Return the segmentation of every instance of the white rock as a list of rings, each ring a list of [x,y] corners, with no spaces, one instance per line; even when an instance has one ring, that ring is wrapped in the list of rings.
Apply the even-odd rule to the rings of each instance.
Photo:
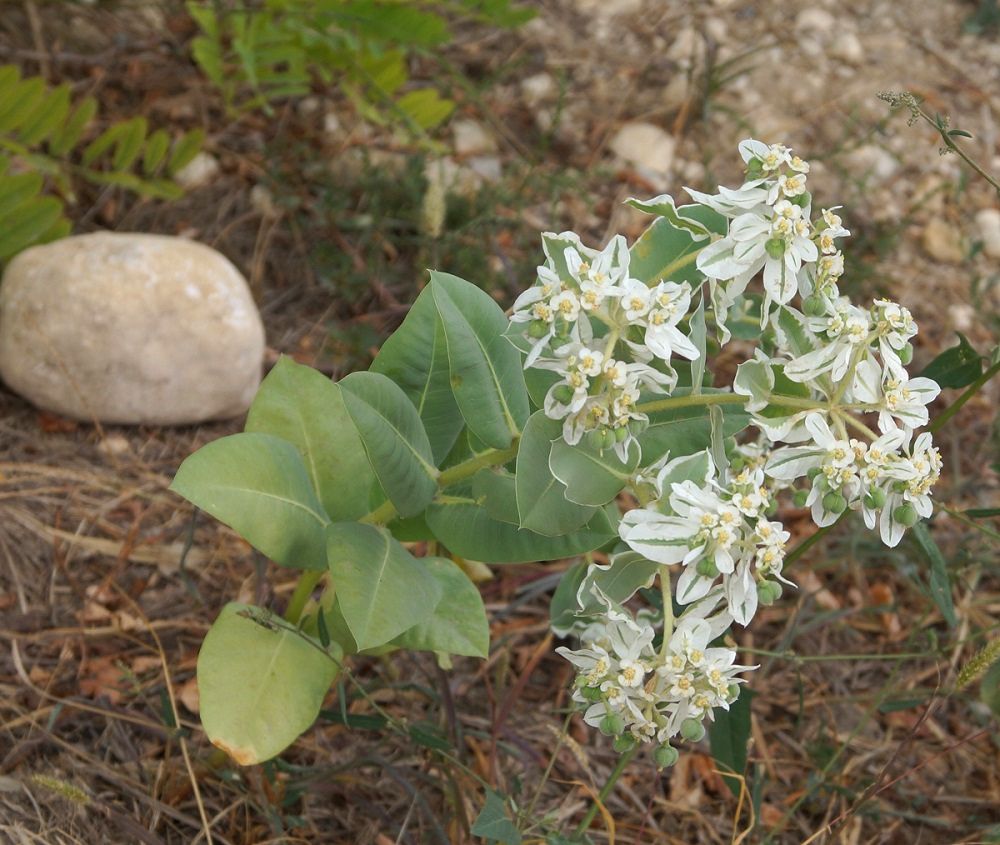
[[[536,105],[554,97],[557,92],[557,86],[554,78],[548,73],[542,72],[523,79],[520,84],[523,96],[528,105]]]
[[[822,9],[814,7],[810,7],[801,11],[796,18],[796,27],[800,30],[810,30],[824,34],[833,31],[836,26],[836,20],[833,15]]]
[[[992,258],[1000,258],[1000,210],[993,208],[979,210],[975,217],[978,233],[983,243],[983,253]]]
[[[891,178],[899,169],[900,165],[898,161],[890,152],[875,144],[870,144],[860,147],[848,155],[849,164],[855,171],[856,176],[869,179],[873,178],[878,182],[884,182]]]
[[[966,332],[972,328],[976,318],[976,311],[972,306],[966,303],[956,303],[948,306],[948,315],[953,328],[959,331]]]
[[[479,122],[467,119],[453,121],[452,128],[455,152],[458,156],[474,155],[497,152],[497,144],[495,139]]]
[[[922,234],[922,245],[927,254],[933,259],[942,263],[959,264],[964,260],[966,254],[961,231],[939,217],[933,217],[924,228]]]
[[[865,59],[865,50],[857,35],[847,29],[837,34],[830,47],[830,54],[834,57],[852,65],[860,64]]]
[[[500,160],[497,156],[476,156],[471,158],[466,162],[466,166],[475,173],[482,177],[486,182],[495,183],[500,181],[502,174],[502,166]]]
[[[280,211],[275,204],[273,196],[266,186],[258,184],[252,187],[250,193],[250,203],[252,208],[263,217],[270,219],[277,219],[280,215]]]
[[[645,122],[632,122],[624,125],[619,129],[610,142],[610,148],[614,154],[628,162],[661,176],[668,174],[673,162],[676,143],[674,138],[660,127]]]
[[[644,6],[644,0],[576,0],[575,4],[581,13],[585,15],[603,18],[609,18],[636,13]]]
[[[265,332],[245,279],[225,257],[205,245],[175,237],[102,232],[68,238],[26,250],[9,263],[0,286],[0,375],[10,388],[43,409],[78,419],[127,424],[185,424],[235,416],[245,412],[260,383]]]
[[[220,167],[218,160],[213,156],[205,151],[201,151],[195,155],[192,160],[175,174],[174,179],[184,190],[190,190],[208,183],[219,173]]]

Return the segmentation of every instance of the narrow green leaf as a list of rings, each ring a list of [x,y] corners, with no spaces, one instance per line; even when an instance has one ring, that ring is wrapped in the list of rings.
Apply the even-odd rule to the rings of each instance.
[[[384,491],[402,518],[422,512],[437,491],[437,472],[428,438],[416,409],[401,389],[385,376],[370,372],[355,372],[339,382],[347,410],[356,427],[374,471]]]
[[[208,444],[184,460],[171,485],[171,489],[232,528],[264,554],[281,565],[300,568],[321,570],[326,568],[326,526],[329,521],[315,492],[300,454],[291,443],[274,436],[249,432],[225,437]]]
[[[19,210],[16,221],[5,225],[0,232],[0,260],[5,260],[31,245],[40,241],[60,220],[63,209],[62,203],[56,197],[43,197],[31,201]]]
[[[706,325],[704,296],[701,291],[697,291],[698,306],[690,317],[690,340],[699,353],[698,358],[691,363],[691,394],[700,394],[702,390],[707,358],[707,329]]]
[[[45,106],[46,92],[45,80],[40,77],[31,77],[9,88],[0,102],[0,131],[8,133],[13,132],[29,121]]]
[[[930,563],[929,587],[932,598],[950,628],[956,627],[957,623],[947,565],[939,548],[931,535],[926,523],[922,521],[915,524],[911,531],[915,540]]]
[[[751,732],[751,701],[753,694],[748,688],[743,687],[738,698],[727,711],[719,707],[713,711],[714,721],[709,724],[708,731],[712,756],[719,765],[726,783],[735,796],[739,796],[741,789],[740,781],[735,777],[727,776],[727,773],[744,774],[747,761],[747,748]]]
[[[166,169],[167,174],[172,176],[193,160],[201,149],[205,139],[205,131],[198,129],[182,135],[174,144]]]
[[[385,528],[353,522],[331,523],[327,535],[327,550],[329,570],[336,590],[337,602],[359,650],[369,649],[388,643],[409,629],[430,619],[442,596],[442,586],[421,560],[413,557]]]
[[[54,132],[48,144],[49,153],[57,158],[65,157],[71,150],[75,148],[91,120],[93,119],[98,109],[98,103],[94,97],[86,97],[76,107],[66,122]]]
[[[64,83],[53,90],[46,96],[44,104],[26,125],[22,129],[19,135],[20,142],[28,147],[33,147],[45,140],[57,127],[61,126],[66,119],[70,105],[70,87],[68,83]]]
[[[458,277],[432,271],[429,285],[444,330],[452,388],[463,417],[470,431],[492,448],[508,447],[528,416],[528,401],[520,356],[504,336],[508,323],[501,308],[486,293]]]
[[[318,371],[283,356],[263,381],[248,413],[245,430],[277,436],[293,444],[301,454],[311,482],[327,514],[335,521],[357,519],[372,510],[380,496],[378,484],[360,437],[345,404],[340,387]]]
[[[148,124],[146,119],[142,116],[133,118],[125,123],[112,162],[113,169],[119,172],[129,170],[137,158],[142,149],[143,143],[146,137]]]
[[[269,624],[267,610],[230,602],[223,610],[207,633],[198,657],[197,672],[201,719],[206,733],[213,744],[225,751],[240,765],[251,765],[274,757],[286,748],[315,721],[327,692],[337,674],[342,655],[334,644],[329,650],[299,632]]]
[[[163,162],[170,145],[170,138],[165,130],[159,129],[152,133],[148,139],[143,154],[142,169],[144,176],[153,176]]]

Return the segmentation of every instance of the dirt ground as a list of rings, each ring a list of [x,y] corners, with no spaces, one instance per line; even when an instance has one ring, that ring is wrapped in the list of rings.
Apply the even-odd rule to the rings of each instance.
[[[505,304],[532,279],[540,230],[574,229],[591,241],[642,231],[642,216],[621,204],[623,198],[740,183],[736,143],[747,136],[787,143],[814,164],[809,181],[818,204],[846,206],[849,293],[860,298],[886,295],[909,306],[921,327],[913,368],[918,370],[963,332],[983,352],[1000,336],[1000,247],[982,232],[977,212],[1000,207],[996,191],[939,148],[934,132],[889,111],[877,92],[908,89],[974,136],[965,146],[991,173],[1000,174],[1000,13],[988,2],[859,0],[797,4],[735,0],[542,0],[535,19],[513,33],[462,27],[445,58],[472,85],[453,85],[458,111],[431,151],[391,130],[367,126],[334,90],[279,105],[274,116],[227,117],[187,52],[193,28],[180,3],[35,3],[0,5],[0,60],[96,94],[108,116],[143,114],[166,128],[205,126],[218,173],[175,203],[140,200],[117,189],[83,190],[72,212],[78,232],[106,229],[188,235],[222,250],[247,275],[264,315],[270,348],[339,375],[368,363],[373,348],[401,319],[428,265],[475,279]],[[241,428],[242,420],[170,430],[80,424],[50,416],[0,389],[0,843],[463,843],[485,796],[451,755],[552,828],[570,832],[616,761],[609,745],[574,719],[559,749],[570,674],[548,631],[548,598],[566,563],[498,567],[482,587],[492,619],[493,645],[489,661],[461,660],[446,674],[424,655],[358,660],[356,682],[334,690],[317,726],[274,764],[241,770],[208,744],[198,724],[194,667],[200,640],[224,602],[238,597],[281,606],[294,583],[234,535],[166,490],[178,465],[193,449]],[[913,543],[891,551],[851,527],[816,545],[790,575],[801,588],[761,614],[738,641],[754,655],[750,801],[738,802],[715,771],[706,744],[685,749],[676,768],[659,773],[641,756],[628,770],[589,833],[601,843],[1000,843],[1000,727],[975,686],[955,692],[955,673],[998,628],[1000,557],[993,537],[941,509],[932,530],[948,561],[960,624],[949,629],[928,595],[926,561]],[[951,511],[998,506],[997,383],[989,384],[938,436],[947,465],[938,500]],[[427,162],[445,157],[456,172],[443,233],[436,237],[420,228]],[[642,161],[631,160],[620,130],[640,122],[665,132]],[[809,531],[802,513],[783,514],[800,537]],[[537,825],[524,841],[545,842]]]

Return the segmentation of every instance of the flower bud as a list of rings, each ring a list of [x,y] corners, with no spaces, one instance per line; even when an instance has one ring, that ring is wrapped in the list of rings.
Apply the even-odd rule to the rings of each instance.
[[[706,732],[701,720],[690,718],[684,720],[681,725],[680,732],[682,737],[691,742],[697,742],[704,738]]]
[[[612,746],[617,753],[625,753],[633,749],[637,743],[636,739],[631,734],[623,734],[614,738]]]
[[[816,294],[812,294],[803,301],[803,310],[808,316],[815,317],[819,317],[825,315],[827,310],[827,303],[822,297]]]
[[[759,602],[765,606],[770,606],[781,597],[783,591],[780,583],[769,581],[762,581],[757,587]]]
[[[911,363],[913,355],[913,347],[912,343],[908,342],[897,353],[901,363],[905,366],[909,365]]]
[[[553,398],[562,405],[567,405],[572,401],[574,394],[573,388],[566,384],[556,386],[553,390]]]
[[[895,521],[908,528],[914,526],[919,519],[919,515],[913,505],[909,503],[905,503],[894,509],[892,514]]]
[[[798,489],[793,492],[792,499],[794,506],[800,508],[805,507],[810,492],[806,490]]]
[[[653,759],[658,769],[668,768],[674,765],[677,761],[679,757],[679,751],[668,744],[657,746],[653,753]]]
[[[843,495],[835,491],[831,491],[824,495],[822,502],[824,509],[829,512],[836,514],[842,513],[847,507],[847,501]]]
[[[714,578],[719,575],[719,570],[713,560],[704,557],[703,559],[699,560],[696,566],[696,570],[699,575],[708,578]]]
[[[772,238],[765,242],[765,250],[772,259],[779,259],[785,254],[786,244],[784,240],[779,238]]]
[[[549,327],[547,323],[541,320],[536,320],[529,323],[528,328],[528,335],[533,338],[538,339],[542,338],[548,333]]]
[[[623,732],[625,728],[624,720],[618,713],[608,713],[601,721],[599,725],[599,730],[604,734],[610,736],[617,736]]]
[[[872,488],[866,495],[864,499],[864,504],[868,509],[875,510],[882,508],[886,500],[886,495],[884,491],[879,488]]]

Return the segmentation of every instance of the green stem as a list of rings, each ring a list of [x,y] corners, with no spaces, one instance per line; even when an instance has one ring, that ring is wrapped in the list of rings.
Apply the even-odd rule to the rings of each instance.
[[[666,566],[661,566],[659,572],[659,581],[663,606],[663,632],[660,653],[661,658],[665,658],[669,651],[669,644],[673,631],[674,623],[671,586],[671,580],[669,570]]]
[[[621,755],[616,765],[610,774],[604,786],[600,791],[597,799],[592,805],[578,826],[573,838],[580,838],[590,826],[606,799],[613,789],[617,781],[627,766],[636,755],[641,746],[637,744],[633,748]]]
[[[938,416],[928,428],[931,433],[935,433],[939,430],[995,375],[1000,371],[1000,361],[988,368],[975,382]]]
[[[702,394],[674,397],[670,397],[641,404],[636,406],[636,410],[643,413],[697,406],[706,406],[728,404],[746,404],[747,398],[739,394],[729,393],[718,393],[716,394]],[[809,405],[814,408],[814,403]]]
[[[299,623],[303,610],[313,591],[327,570],[308,570],[301,575],[287,606],[284,617],[288,622],[295,625]]]
[[[837,418],[842,420],[855,429],[866,436],[873,442],[878,439],[878,435],[862,422],[851,415],[835,408],[834,413]]]

